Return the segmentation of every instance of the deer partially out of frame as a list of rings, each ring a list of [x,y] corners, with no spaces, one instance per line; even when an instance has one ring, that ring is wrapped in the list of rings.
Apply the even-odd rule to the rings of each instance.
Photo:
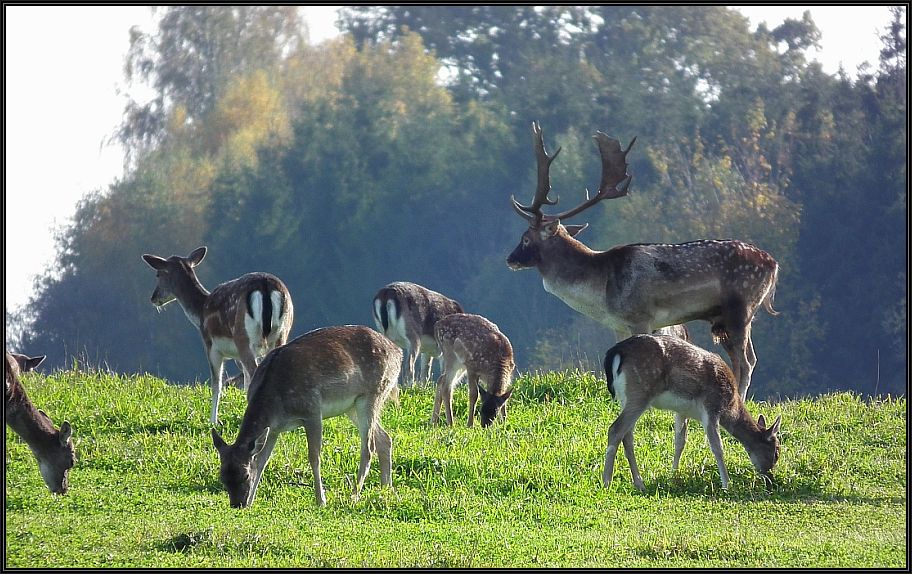
[[[542,205],[556,205],[557,199],[550,199],[549,167],[561,149],[549,156],[545,150],[541,128],[533,122],[533,136],[538,169],[537,188],[531,205],[522,205],[512,198],[513,207],[529,224],[518,245],[506,260],[512,270],[536,267],[541,274],[545,290],[557,296],[574,309],[614,329],[619,341],[633,333],[648,333],[660,327],[698,320],[710,321],[714,339],[721,343],[730,357],[741,397],[745,398],[757,360],[751,340],[751,322],[761,304],[772,315],[778,314],[772,307],[779,266],[769,254],[745,242],[734,240],[702,240],[676,244],[634,244],[615,247],[607,251],[593,251],[574,237],[588,225],[564,225],[560,222],[578,214],[600,201],[626,196],[631,179],[627,172],[626,156],[635,140],[623,151],[618,140],[598,131],[595,136],[602,162],[602,173],[598,193],[574,208],[554,215],[542,214]]]
[[[479,392],[482,400],[480,415],[482,427],[488,427],[499,413],[504,420],[507,414],[506,403],[512,393],[511,380],[515,366],[512,346],[509,340],[494,323],[479,315],[458,313],[443,318],[434,326],[435,337],[442,356],[443,372],[438,380],[431,424],[438,423],[441,404],[444,408],[447,424],[453,426],[452,403],[452,390],[463,374],[467,374],[469,395],[467,426],[473,425],[475,407]]]
[[[372,453],[378,454],[382,485],[392,485],[391,439],[380,424],[381,410],[387,398],[398,396],[397,380],[402,363],[402,351],[388,339],[370,328],[361,326],[337,326],[311,331],[270,352],[258,368],[248,394],[248,402],[235,443],[228,446],[214,428],[211,436],[220,458],[220,479],[227,489],[231,507],[245,507],[252,504],[261,478],[280,433],[304,426],[307,435],[308,457],[313,474],[316,503],[322,507],[326,502],[320,471],[320,459],[323,419],[345,414],[358,426],[361,441],[360,464],[354,489],[355,497],[359,494],[369,468]]]
[[[687,436],[687,418],[695,418],[701,421],[719,470],[723,490],[729,487],[729,476],[724,463],[719,426],[724,428],[745,447],[752,463],[769,487],[773,485],[771,471],[779,457],[779,435],[781,416],[768,428],[762,413],[756,423],[744,406],[732,371],[719,356],[672,335],[636,335],[620,342],[607,351],[604,362],[608,390],[621,406],[621,412],[609,429],[609,441],[605,457],[603,484],[607,488],[612,480],[617,450],[622,441],[635,487],[643,492],[645,488],[635,460],[633,430],[638,418],[650,407],[675,411],[675,446],[672,468],[677,471]]]
[[[415,384],[415,363],[420,353],[422,360],[421,371],[422,381],[431,380],[432,361],[439,353],[434,335],[434,325],[445,316],[455,313],[462,313],[463,309],[457,301],[417,284],[408,282],[393,282],[380,289],[373,300],[373,315],[378,330],[407,352],[407,370],[403,375],[403,383]]]
[[[201,285],[194,268],[205,258],[207,247],[199,247],[187,257],[173,255],[167,259],[146,253],[141,257],[156,271],[157,283],[150,300],[158,309],[177,299],[191,323],[200,331],[211,372],[212,403],[210,421],[218,425],[217,412],[222,387],[223,365],[227,358],[235,359],[242,368],[245,390],[249,390],[250,383],[260,358],[270,350],[286,342],[293,322],[293,304],[286,285],[275,276],[267,273],[249,273],[219,285],[210,293]]]
[[[32,370],[44,360],[45,356],[33,357],[7,352],[5,354],[5,417],[7,425],[23,439],[37,459],[40,473],[48,489],[54,494],[65,494],[68,488],[68,473],[75,463],[75,449],[71,439],[72,429],[69,422],[64,421],[58,431],[47,414],[33,405],[20,381],[20,373]]]

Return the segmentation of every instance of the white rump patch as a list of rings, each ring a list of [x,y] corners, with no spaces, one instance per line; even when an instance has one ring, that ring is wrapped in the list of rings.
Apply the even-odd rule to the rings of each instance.
[[[251,293],[249,299],[250,309],[250,313],[245,313],[245,330],[250,342],[262,340],[263,299],[261,291],[258,290]]]
[[[408,346],[408,338],[406,332],[405,318],[396,314],[396,309],[395,302],[391,299],[387,301],[387,308],[389,328],[387,336],[396,341],[401,342],[403,346]]]
[[[627,399],[626,394],[626,378],[624,374],[620,372],[619,366],[621,362],[621,354],[616,354],[613,360],[611,368],[613,375],[613,386],[615,393],[616,400],[618,401],[622,409],[626,404]]]
[[[283,300],[282,293],[277,290],[271,292],[270,297],[273,311],[271,321],[271,332],[275,332],[280,328],[283,319],[282,312],[282,304]]]

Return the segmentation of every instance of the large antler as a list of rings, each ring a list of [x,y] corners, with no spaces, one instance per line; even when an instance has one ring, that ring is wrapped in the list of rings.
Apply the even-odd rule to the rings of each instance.
[[[552,215],[544,216],[548,220],[565,219],[573,216],[585,210],[603,199],[611,199],[626,196],[632,176],[627,174],[627,164],[626,157],[636,140],[635,136],[626,149],[622,151],[619,141],[598,130],[593,137],[597,143],[601,157],[602,165],[602,175],[597,194],[590,199],[588,187],[586,191],[586,201],[577,207],[567,211]]]
[[[533,137],[533,143],[537,161],[538,178],[536,191],[532,202],[529,206],[525,206],[516,201],[514,196],[510,196],[514,208],[519,215],[528,221],[534,227],[540,223],[544,216],[541,210],[541,205],[557,205],[558,199],[551,200],[547,197],[551,189],[549,174],[550,165],[561,151],[560,147],[550,156],[545,152],[542,131],[538,123],[534,121],[532,125]]]

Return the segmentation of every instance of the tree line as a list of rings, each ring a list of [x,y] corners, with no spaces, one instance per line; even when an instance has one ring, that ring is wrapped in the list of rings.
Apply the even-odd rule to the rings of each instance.
[[[322,325],[371,323],[371,298],[391,280],[413,281],[458,299],[468,311],[489,317],[511,338],[520,370],[547,370],[579,366],[595,369],[615,336],[544,291],[537,272],[510,272],[504,262],[526,226],[510,209],[510,195],[527,202],[536,184],[530,125],[538,120],[551,147],[564,149],[551,171],[552,187],[570,205],[598,183],[599,159],[591,136],[597,129],[636,145],[629,157],[633,180],[629,197],[600,203],[576,223],[591,223],[580,239],[596,250],[629,243],[735,238],[753,243],[779,260],[778,317],[760,316],[753,331],[759,362],[752,387],[755,396],[796,396],[841,388],[868,394],[906,392],[906,84],[905,7],[895,7],[876,69],[863,68],[856,78],[824,72],[806,53],[821,37],[809,13],[771,29],[762,24],[753,32],[746,17],[723,6],[355,6],[340,10],[341,37],[313,46],[295,6],[169,6],[161,10],[155,32],[132,31],[124,78],[154,87],[155,99],[127,104],[116,137],[129,151],[123,177],[80,201],[72,224],[57,236],[57,261],[37,282],[35,294],[23,309],[7,314],[6,335],[25,352],[48,354],[48,366],[69,367],[75,357],[120,371],[153,373],[181,383],[208,377],[198,338],[177,308],[158,314],[149,302],[155,278],[141,254],[184,255],[204,244],[210,254],[197,271],[207,288],[250,271],[273,272],[288,285],[296,306],[292,337]],[[698,343],[718,352],[704,323],[690,328]]]

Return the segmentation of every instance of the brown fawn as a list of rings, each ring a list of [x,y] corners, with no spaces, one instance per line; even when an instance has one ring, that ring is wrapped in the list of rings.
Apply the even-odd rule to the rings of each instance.
[[[32,370],[40,364],[45,357],[29,357],[25,355],[11,353],[7,351],[5,355],[5,417],[7,425],[23,439],[37,459],[40,473],[48,489],[54,494],[64,494],[68,489],[68,473],[75,463],[75,448],[71,439],[72,429],[69,422],[64,421],[58,431],[47,414],[33,405],[20,381],[20,373]]]
[[[607,351],[604,362],[608,390],[621,406],[621,412],[609,429],[609,441],[605,457],[603,483],[606,488],[611,484],[618,447],[622,441],[635,487],[643,492],[645,488],[637,467],[634,451],[633,429],[639,417],[650,407],[675,411],[675,448],[672,469],[677,470],[687,435],[687,417],[701,421],[719,470],[723,490],[729,487],[729,476],[724,463],[719,426],[724,428],[745,447],[752,463],[770,487],[773,483],[771,471],[779,457],[780,415],[769,428],[762,413],[755,423],[739,394],[734,374],[722,358],[678,337],[669,335],[636,335],[618,343]]]
[[[326,501],[320,470],[323,419],[346,414],[358,427],[361,441],[360,464],[354,489],[355,497],[359,494],[369,468],[372,453],[378,454],[382,485],[392,485],[391,438],[380,424],[381,411],[387,399],[398,396],[397,380],[401,368],[402,351],[386,337],[367,327],[359,326],[335,326],[311,331],[270,352],[257,369],[248,392],[248,402],[235,443],[229,446],[213,428],[212,439],[220,459],[220,478],[227,490],[231,507],[245,507],[252,504],[264,470],[280,433],[303,426],[306,432],[309,461],[313,474],[316,503],[323,506]]]
[[[223,363],[228,358],[236,359],[243,372],[245,390],[249,390],[250,383],[260,358],[270,350],[286,342],[293,322],[293,304],[287,288],[281,280],[269,273],[249,273],[217,286],[211,293],[204,288],[196,276],[195,268],[205,257],[207,249],[204,245],[193,251],[188,257],[172,256],[166,259],[148,253],[142,256],[145,262],[156,271],[157,283],[150,300],[158,309],[177,299],[189,321],[200,331],[210,368],[212,395],[210,422],[218,425],[217,412],[223,381]]]
[[[377,329],[389,338],[400,347],[407,351],[407,371],[403,373],[403,383],[415,385],[415,364],[419,354],[422,360],[421,375],[423,381],[431,380],[432,361],[439,353],[434,335],[434,326],[438,320],[452,313],[462,313],[463,309],[457,301],[417,284],[408,282],[393,282],[380,289],[373,299],[373,313]]]
[[[447,424],[453,426],[452,395],[454,386],[463,375],[467,374],[469,395],[467,426],[473,426],[475,406],[480,392],[482,401],[480,413],[482,427],[488,427],[499,413],[504,420],[507,414],[506,403],[512,394],[511,379],[515,367],[512,347],[509,340],[494,323],[481,316],[473,314],[456,313],[447,316],[437,322],[434,329],[436,339],[442,358],[443,371],[438,380],[431,424],[438,423],[441,404],[444,408]]]

